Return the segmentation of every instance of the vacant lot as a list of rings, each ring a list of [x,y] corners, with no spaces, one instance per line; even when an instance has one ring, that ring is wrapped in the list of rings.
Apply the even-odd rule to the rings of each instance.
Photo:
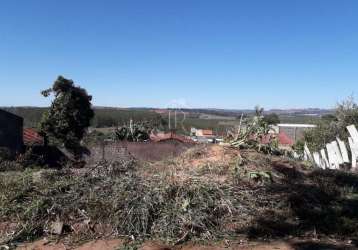
[[[131,159],[98,162],[79,169],[68,166],[60,170],[46,169],[30,169],[0,172],[0,245],[15,246],[23,242],[46,238],[46,246],[52,245],[48,241],[68,246],[77,246],[95,239],[121,239],[115,242],[123,249],[136,249],[146,242],[146,247],[150,246],[149,242],[161,242],[168,248],[144,248],[147,249],[178,249],[184,246],[188,249],[198,249],[198,245],[210,245],[218,247],[211,249],[247,247],[251,244],[258,245],[256,249],[270,249],[258,242],[273,240],[272,247],[280,246],[284,249],[307,249],[308,244],[314,244],[318,247],[335,247],[354,248],[358,235],[358,176],[351,173],[315,170],[304,164],[283,158],[270,156],[247,150],[241,151],[214,145],[200,145],[189,149],[177,157],[155,162],[138,161]]]

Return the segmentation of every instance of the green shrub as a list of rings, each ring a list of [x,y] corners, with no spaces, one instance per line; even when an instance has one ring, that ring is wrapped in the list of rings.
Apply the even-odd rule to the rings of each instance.
[[[335,110],[334,116],[325,116],[320,119],[317,124],[316,128],[306,131],[304,138],[308,145],[310,149],[317,150],[321,149],[323,147],[328,143],[336,139],[337,135],[341,140],[347,141],[349,136],[348,132],[346,127],[352,124],[358,126],[358,104],[354,102],[353,98],[351,97],[346,100],[338,104]]]

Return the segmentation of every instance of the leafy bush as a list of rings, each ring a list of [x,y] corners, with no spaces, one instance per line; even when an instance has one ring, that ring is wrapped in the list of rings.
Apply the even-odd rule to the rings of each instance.
[[[304,146],[305,142],[302,140],[297,140],[295,144],[293,146],[293,150],[299,154],[302,154],[303,156],[304,150]]]
[[[39,154],[34,152],[32,147],[30,147],[22,154],[18,155],[16,161],[20,164],[26,168],[28,167],[32,167],[45,166],[46,164],[46,160],[44,155],[43,154]]]
[[[354,125],[358,126],[358,105],[354,101],[352,97],[338,104],[335,110],[334,116],[331,115],[322,117],[318,123],[316,128],[306,131],[304,138],[310,148],[314,150],[318,150],[325,146],[328,143],[336,139],[337,135],[341,139],[347,141],[349,136],[348,132],[346,128],[349,125]]]

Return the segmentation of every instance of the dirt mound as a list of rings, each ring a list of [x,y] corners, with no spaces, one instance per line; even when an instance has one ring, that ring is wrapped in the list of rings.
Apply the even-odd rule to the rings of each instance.
[[[218,165],[222,165],[229,164],[239,156],[240,156],[239,150],[234,148],[226,147],[214,144],[209,144],[207,145],[202,145],[192,148],[188,150],[179,157],[179,161],[181,159],[183,164],[188,165],[192,167],[201,167],[209,164]]]
[[[208,182],[212,182],[220,184],[230,181],[232,176],[231,174],[232,170],[240,157],[240,150],[213,144],[208,144],[206,145],[198,145],[185,151],[182,155],[172,159],[148,164],[147,167],[140,170],[142,175],[151,178],[160,176],[161,179],[165,179],[169,182],[185,182],[189,180],[194,181],[198,181],[206,183]]]

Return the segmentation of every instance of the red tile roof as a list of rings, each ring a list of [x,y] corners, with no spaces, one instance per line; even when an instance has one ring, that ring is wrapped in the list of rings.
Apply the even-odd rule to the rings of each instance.
[[[43,137],[39,135],[35,129],[31,128],[26,128],[24,129],[23,130],[23,140],[25,145],[29,145],[40,144],[42,145],[44,141],[43,142]]]
[[[211,130],[207,130],[203,129],[202,132],[203,135],[206,136],[212,136],[213,135],[213,131]]]

